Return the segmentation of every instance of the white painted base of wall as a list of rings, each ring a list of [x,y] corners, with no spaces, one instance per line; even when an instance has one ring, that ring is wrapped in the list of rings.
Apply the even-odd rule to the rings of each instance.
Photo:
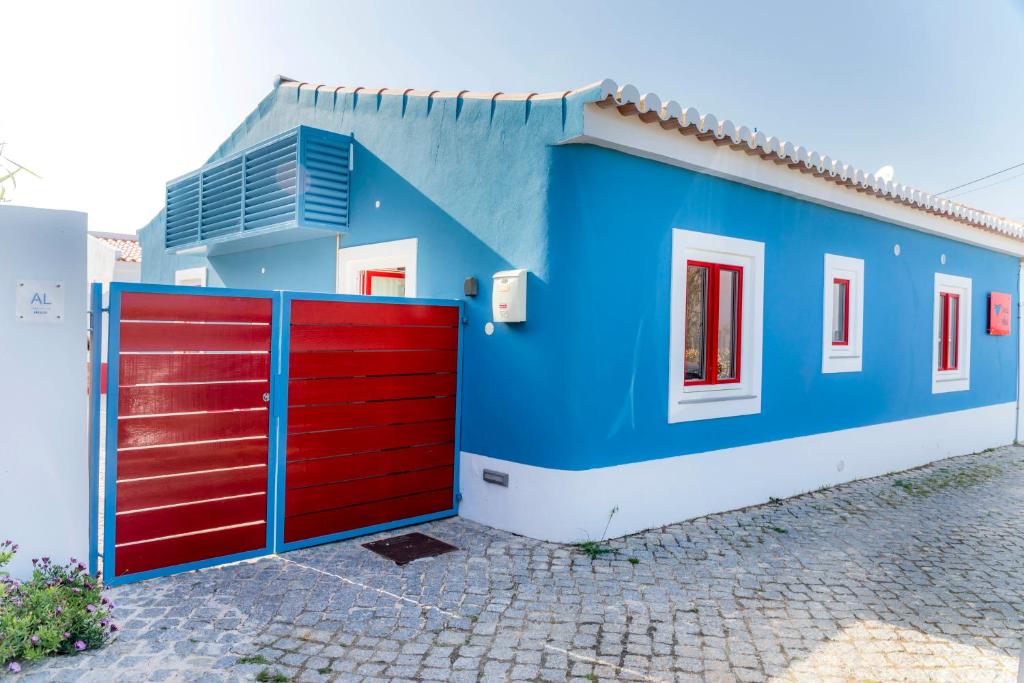
[[[1005,403],[991,406],[778,441],[597,469],[576,471],[539,468],[466,452],[460,454],[461,517],[533,538],[559,542],[574,542],[602,537],[612,507],[619,507],[608,528],[607,537],[615,537],[701,516],[767,502],[772,497],[782,498],[837,484],[919,466],[936,460],[1012,443],[1015,437],[1016,403]],[[484,468],[509,473],[509,488],[483,482]]]

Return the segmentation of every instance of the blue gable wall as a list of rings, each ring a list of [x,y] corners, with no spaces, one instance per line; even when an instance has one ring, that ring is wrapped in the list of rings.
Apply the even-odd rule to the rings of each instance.
[[[341,240],[342,247],[418,237],[418,295],[461,299],[464,277],[480,278],[480,296],[467,300],[463,392],[462,448],[467,451],[544,467],[584,469],[718,449],[1011,401],[1015,398],[1016,338],[985,335],[988,291],[1016,292],[1017,259],[780,195],[596,147],[554,144],[579,133],[583,98],[515,101],[356,95],[283,87],[276,89],[212,158],[219,158],[301,124],[354,134],[356,143],[350,230]],[[667,424],[671,230],[676,227],[764,241],[766,274],[762,414],[679,424]],[[172,256],[164,253],[161,215],[142,231],[144,282],[173,282],[175,269],[207,264],[212,286],[335,291],[336,240],[321,239],[209,258]],[[821,374],[822,255],[826,252],[865,259],[864,370],[859,373]],[[935,271],[974,278],[971,391],[931,395],[932,291]],[[508,268],[530,269],[528,323],[498,326],[492,337],[482,332],[490,316],[491,273]]]
[[[559,456],[571,449],[572,435],[566,430],[569,402],[561,399],[571,349],[562,343],[565,297],[548,288],[548,180],[554,142],[578,134],[583,99],[493,100],[362,95],[334,95],[333,91],[278,87],[212,158],[211,162],[301,124],[355,135],[350,228],[340,241],[343,247],[418,237],[417,295],[434,298],[463,298],[463,280],[470,275],[480,279],[480,296],[467,300],[463,392],[462,447],[469,451],[559,466]],[[143,281],[173,283],[175,269],[207,265],[210,286],[334,292],[336,272],[335,238],[320,239],[214,257],[174,256],[163,251],[163,215],[143,229]],[[511,268],[529,269],[529,322],[515,326],[499,326],[493,336],[484,335],[484,324],[490,320],[491,274]]]
[[[553,233],[551,288],[570,292],[563,314],[571,321],[570,394],[574,398],[571,430],[578,438],[560,466],[580,469],[718,449],[1013,401],[1016,394],[1017,335],[994,337],[986,334],[988,292],[1017,292],[1018,260],[1012,257],[687,170],[591,146],[569,145],[558,149],[553,167],[551,223],[563,229]],[[674,227],[765,242],[764,338],[762,412],[756,415],[674,424],[667,423],[671,240]],[[822,285],[825,252],[865,260],[864,359],[862,373],[821,373]],[[935,271],[973,278],[971,388],[968,392],[931,394],[933,288]],[[894,256],[893,245],[901,244],[901,256]]]

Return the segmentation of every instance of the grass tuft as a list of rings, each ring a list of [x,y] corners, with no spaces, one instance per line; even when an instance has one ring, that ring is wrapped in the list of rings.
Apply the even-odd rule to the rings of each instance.
[[[272,671],[264,668],[256,675],[256,681],[263,683],[286,683],[290,680],[288,677],[276,670]]]

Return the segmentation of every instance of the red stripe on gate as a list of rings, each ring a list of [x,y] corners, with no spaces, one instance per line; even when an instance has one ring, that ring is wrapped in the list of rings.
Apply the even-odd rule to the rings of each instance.
[[[185,354],[173,353],[169,354],[128,354],[120,357],[120,383],[123,387],[128,385],[182,382],[208,382],[265,379],[269,378],[270,358],[268,353],[211,354],[193,353]]]
[[[313,351],[382,350],[456,350],[458,345],[458,328],[436,327],[386,327],[324,326],[317,325],[301,326],[292,325],[290,348],[293,352]]]
[[[186,504],[201,500],[207,500],[252,493],[265,493],[267,486],[267,468],[263,465],[241,469],[202,472],[194,474],[128,481],[119,481],[116,511],[120,513],[129,511]]]
[[[266,464],[268,460],[268,446],[266,437],[234,441],[224,441],[119,451],[117,459],[117,476],[119,480],[161,476],[208,470]]]
[[[293,380],[289,382],[288,397],[290,406],[307,405],[357,401],[370,401],[396,399],[455,396],[458,378],[453,374],[445,375],[414,375],[335,379],[307,379]]]
[[[430,490],[446,488],[451,489],[453,480],[453,469],[450,465],[421,471],[414,471],[297,489],[287,491],[285,503],[285,516],[289,517],[382,500],[386,500]]]
[[[272,314],[272,302],[271,298],[214,296],[133,292],[124,292],[121,299],[121,320],[179,321],[204,322],[259,322],[270,323]]]
[[[431,398],[361,403],[352,403],[322,406],[288,407],[288,432],[299,432],[410,423],[436,420],[455,416],[455,398]]]
[[[272,298],[125,292],[121,299],[116,491],[114,524],[115,544],[112,560],[118,576],[266,548],[266,514],[268,479],[268,406],[263,397],[269,392]]]
[[[271,331],[270,325],[220,324],[216,323],[136,322],[121,322],[120,352],[187,351],[269,351]]]
[[[286,521],[284,536],[285,542],[292,542],[419,516],[451,509],[453,505],[451,487],[439,490],[425,492],[401,498],[342,508],[290,518]]]
[[[398,325],[413,326],[435,326],[456,327],[459,323],[459,309],[454,306],[422,305],[414,304],[386,304],[370,302],[309,301],[293,300],[291,310],[291,321],[293,325],[314,324],[328,325],[333,324],[384,326]]]
[[[119,391],[119,416],[128,416],[188,412],[229,410],[264,407],[268,403],[264,399],[264,395],[269,393],[269,381],[222,384],[188,384],[178,385],[122,387]]]
[[[440,420],[438,421],[381,427],[373,427],[302,434],[289,434],[287,438],[287,462],[294,462],[332,456],[452,441],[455,434],[455,420]]]
[[[118,576],[244,552],[264,548],[266,544],[266,524],[262,523],[249,526],[225,529],[161,540],[157,540],[116,548],[116,575]]]
[[[393,474],[442,466],[454,466],[454,446],[451,442],[429,446],[423,446],[287,463],[287,487],[292,489]]]
[[[362,351],[360,352],[317,352],[291,353],[289,360],[289,375],[291,379],[304,378],[353,377],[424,373],[449,373],[457,371],[458,359],[455,351]]]
[[[201,502],[183,506],[116,515],[116,537],[119,543],[129,543],[253,522],[264,522],[266,517],[266,494]]]
[[[259,410],[231,411],[119,419],[118,424],[118,448],[125,448],[217,440],[267,435],[269,418],[267,409]]]

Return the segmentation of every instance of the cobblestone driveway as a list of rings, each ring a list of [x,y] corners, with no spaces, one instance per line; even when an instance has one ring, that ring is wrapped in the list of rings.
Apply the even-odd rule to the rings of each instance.
[[[263,679],[304,681],[485,680],[791,680],[796,681],[1015,680],[1024,589],[1024,448],[1007,449],[949,460],[912,472],[861,482],[743,511],[717,515],[642,533],[609,543],[614,552],[592,559],[571,547],[529,540],[456,519],[424,525],[421,530],[457,545],[462,551],[398,567],[360,547],[365,539],[328,545],[246,563],[122,587],[112,592],[123,634],[104,650],[28,668],[22,679],[112,681],[149,680],[219,681]]]

